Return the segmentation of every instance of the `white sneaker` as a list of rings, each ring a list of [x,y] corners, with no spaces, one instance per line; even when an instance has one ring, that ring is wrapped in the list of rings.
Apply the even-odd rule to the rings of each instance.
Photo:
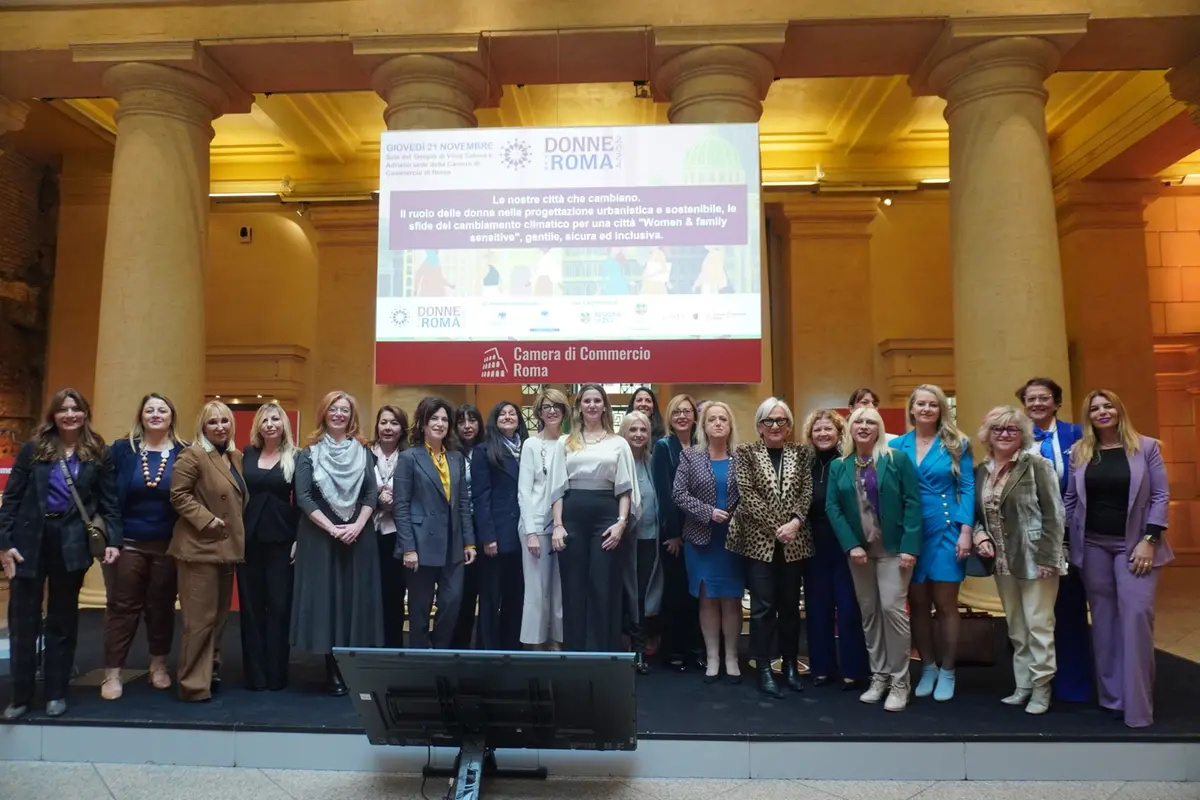
[[[1051,703],[1051,686],[1048,684],[1033,688],[1031,698],[1025,708],[1026,713],[1039,715],[1044,714],[1049,710]]]
[[[1018,687],[1012,694],[1006,697],[1002,698],[1000,702],[1007,705],[1014,706],[1024,705],[1029,699],[1033,689]]]
[[[860,702],[871,704],[877,703],[882,699],[887,690],[890,683],[889,676],[880,674],[872,675],[869,687],[860,697]]]
[[[886,711],[893,712],[903,711],[908,706],[910,689],[907,684],[895,683],[892,685],[884,706]]]

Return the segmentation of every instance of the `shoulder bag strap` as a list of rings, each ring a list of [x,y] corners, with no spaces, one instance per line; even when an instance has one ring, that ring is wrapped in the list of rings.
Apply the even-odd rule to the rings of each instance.
[[[78,493],[68,467],[64,459],[59,459],[59,465],[71,494],[81,519],[85,525],[89,523],[88,515],[85,507]]]

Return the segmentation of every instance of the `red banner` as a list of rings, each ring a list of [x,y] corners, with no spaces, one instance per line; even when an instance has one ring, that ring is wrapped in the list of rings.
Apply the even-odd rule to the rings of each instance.
[[[624,382],[684,383],[758,383],[761,379],[761,339],[711,339],[707,340],[575,341],[516,342],[506,341],[448,342],[376,342],[376,383],[393,385]]]

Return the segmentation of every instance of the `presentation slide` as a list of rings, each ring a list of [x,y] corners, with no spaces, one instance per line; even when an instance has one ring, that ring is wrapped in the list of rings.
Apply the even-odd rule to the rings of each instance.
[[[752,124],[520,129],[384,131],[381,147],[380,223],[376,329],[376,381],[381,384],[570,383],[582,382],[751,383],[761,380],[761,208],[758,128]]]

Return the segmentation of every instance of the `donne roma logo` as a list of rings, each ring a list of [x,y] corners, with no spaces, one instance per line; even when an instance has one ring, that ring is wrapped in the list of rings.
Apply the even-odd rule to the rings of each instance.
[[[392,322],[398,327],[403,327],[407,325],[409,317],[407,311],[402,308],[397,308],[392,312],[391,317]]]
[[[506,364],[496,347],[492,347],[485,352],[483,357],[481,369],[481,378],[506,378],[508,375],[508,369]]]
[[[521,140],[513,139],[502,148],[502,159],[505,165],[514,170],[524,168],[530,163],[531,157],[531,148],[527,142]]]

